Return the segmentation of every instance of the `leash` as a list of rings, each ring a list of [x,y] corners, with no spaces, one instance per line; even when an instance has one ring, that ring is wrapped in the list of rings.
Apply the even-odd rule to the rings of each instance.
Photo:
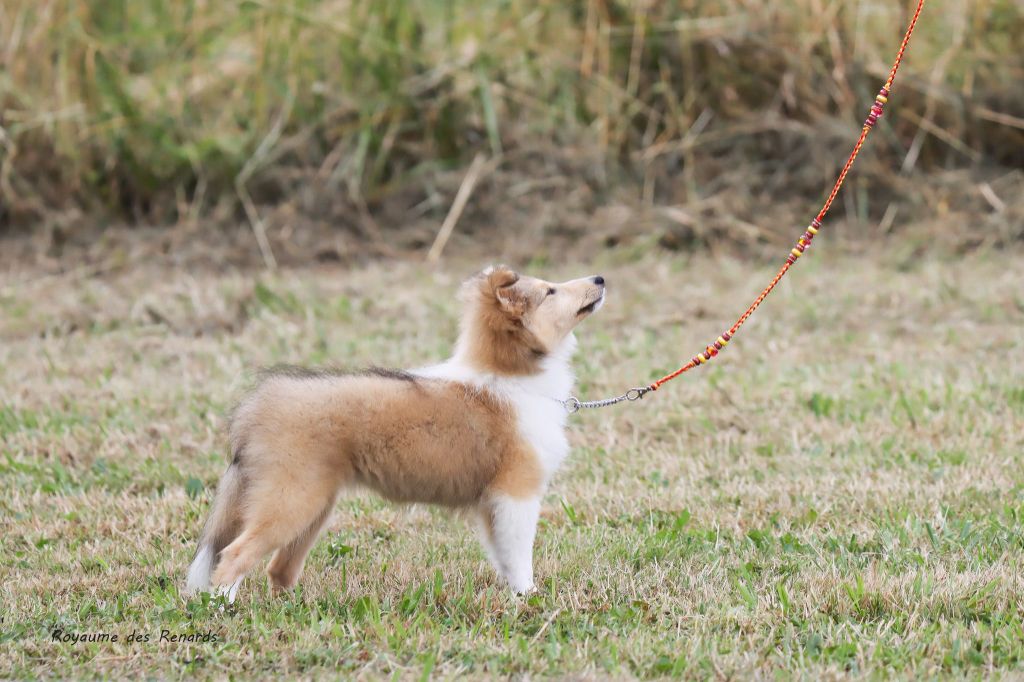
[[[660,378],[648,385],[631,388],[621,395],[600,400],[584,401],[572,396],[560,402],[570,414],[583,409],[600,408],[623,402],[632,402],[642,399],[647,393],[655,391],[663,385],[690,370],[708,362],[724,349],[743,325],[802,255],[807,251],[813,239],[819,232],[823,221],[856,159],[869,133],[882,115],[900,65],[926,0],[918,0],[917,6],[908,26],[885,84],[876,96],[862,128],[860,135],[821,209],[800,237],[778,272],[727,332],[722,333],[716,340],[675,371]]]

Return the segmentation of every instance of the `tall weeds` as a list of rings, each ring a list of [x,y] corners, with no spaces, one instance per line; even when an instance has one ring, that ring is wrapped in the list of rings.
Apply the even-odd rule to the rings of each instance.
[[[17,220],[69,206],[173,219],[183,208],[237,201],[241,190],[270,195],[281,184],[261,181],[297,170],[314,173],[335,189],[358,199],[384,192],[436,168],[469,160],[477,150],[497,155],[530,140],[557,148],[584,144],[608,161],[641,175],[662,164],[692,168],[698,160],[713,165],[723,146],[751,160],[772,157],[798,137],[827,150],[833,136],[861,122],[871,95],[880,83],[904,26],[909,2],[800,0],[554,1],[249,0],[226,2],[210,0],[6,0],[0,7],[0,221]],[[914,141],[909,166],[925,168],[980,163],[1024,166],[1024,14],[1016,0],[930,0],[901,79],[896,115],[885,120]]]

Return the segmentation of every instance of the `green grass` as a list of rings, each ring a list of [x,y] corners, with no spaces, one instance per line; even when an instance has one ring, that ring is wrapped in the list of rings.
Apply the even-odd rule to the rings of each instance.
[[[1024,463],[1024,311],[1014,297],[1024,284],[1024,263],[1018,255],[990,253],[948,262],[925,258],[903,268],[886,257],[829,258],[825,251],[801,263],[719,359],[637,403],[580,415],[572,420],[573,453],[545,500],[536,553],[538,592],[516,599],[497,583],[465,522],[428,507],[399,508],[365,496],[341,501],[294,594],[274,599],[259,574],[248,579],[235,605],[205,596],[186,600],[177,592],[224,463],[223,415],[251,369],[277,361],[410,366],[442,358],[454,334],[456,283],[470,265],[436,271],[406,263],[261,274],[190,274],[139,266],[102,279],[61,278],[11,287],[2,305],[20,313],[0,320],[0,595],[0,669],[5,677],[365,676],[402,678],[571,674],[602,677],[969,677],[1024,674]],[[670,369],[728,326],[770,272],[741,262],[650,254],[632,262],[611,251],[600,262],[544,268],[551,277],[600,270],[610,282],[610,303],[580,329],[580,394],[600,398]],[[117,633],[119,643],[52,642],[55,628],[68,633]],[[216,642],[160,642],[163,629],[173,636],[216,635]],[[150,641],[124,642],[134,631]]]

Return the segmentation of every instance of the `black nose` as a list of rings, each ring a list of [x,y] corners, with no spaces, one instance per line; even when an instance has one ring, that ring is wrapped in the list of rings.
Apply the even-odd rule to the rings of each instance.
[[[598,285],[604,285],[605,283],[604,277],[599,275],[594,277],[593,278],[593,282]]]

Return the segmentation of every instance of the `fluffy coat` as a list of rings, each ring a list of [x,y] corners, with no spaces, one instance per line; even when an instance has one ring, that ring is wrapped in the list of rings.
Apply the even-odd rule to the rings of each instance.
[[[557,403],[568,395],[574,382],[569,363],[576,344],[571,329],[603,303],[604,278],[591,277],[558,284],[521,276],[505,267],[490,268],[466,282],[461,290],[464,312],[454,356],[442,364],[410,371],[373,369],[355,373],[282,367],[264,371],[233,412],[229,427],[232,461],[221,481],[187,578],[188,592],[217,588],[233,599],[244,576],[262,556],[274,551],[267,573],[275,590],[288,589],[296,583],[306,557],[341,493],[355,487],[368,488],[395,502],[431,503],[471,511],[477,517],[481,540],[494,567],[517,593],[533,588],[532,549],[543,492],[568,453],[565,410]]]

